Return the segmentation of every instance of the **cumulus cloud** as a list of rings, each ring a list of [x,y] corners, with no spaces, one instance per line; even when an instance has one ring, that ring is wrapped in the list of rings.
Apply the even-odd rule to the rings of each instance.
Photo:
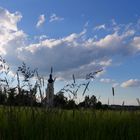
[[[15,57],[15,54],[14,54],[16,50],[16,48],[19,46],[17,45],[22,46],[23,43],[26,43],[23,41],[23,37],[24,39],[26,35],[25,34],[23,31],[18,29],[17,25],[20,20],[21,20],[22,16],[19,12],[11,13],[7,10],[2,8],[0,8],[0,55],[4,55],[10,57],[13,53]],[[13,59],[13,56],[12,57]]]
[[[64,18],[57,16],[54,12],[50,17],[49,23],[50,22],[56,21],[60,21],[64,20]]]
[[[57,74],[64,78],[70,78],[73,73],[79,78],[84,78],[87,73],[95,71],[103,68],[104,70],[112,64],[114,56],[129,56],[134,54],[140,51],[140,37],[135,35],[136,30],[131,28],[124,29],[126,30],[121,29],[121,31],[116,31],[109,33],[103,37],[95,40],[94,36],[89,38],[87,36],[87,32],[88,31],[84,30],[79,33],[72,33],[68,35],[61,38],[50,38],[46,36],[40,36],[38,40],[35,41],[35,43],[31,43],[28,39],[28,35],[25,34],[24,31],[18,28],[18,22],[21,20],[22,16],[19,12],[12,13],[5,9],[0,8],[0,13],[0,54],[4,54],[6,58],[12,65],[16,65],[20,61],[24,61],[29,65],[34,68],[38,67],[41,73],[47,74],[51,66],[53,66]],[[55,15],[53,15],[51,21],[51,22],[60,19]],[[42,22],[40,22],[38,26],[41,26]]]
[[[91,67],[87,67],[91,70],[92,65],[93,71],[98,68],[105,68],[111,65],[112,61],[111,57],[118,55],[129,55],[134,51],[132,50],[139,51],[137,48],[132,46],[132,42],[127,39],[135,34],[131,31],[127,31],[120,34],[116,32],[105,36],[105,37],[98,40],[94,40],[93,38],[83,39],[83,36],[87,35],[85,30],[80,33],[73,33],[65,37],[58,39],[52,38],[48,38],[40,41],[39,43],[31,44],[25,47],[20,49],[19,53],[20,59],[28,60],[28,62],[33,63],[31,64],[35,63],[44,71],[51,66],[54,66],[56,71],[60,72],[69,71],[75,71],[76,68],[80,71],[84,67],[86,72],[87,65]],[[39,57],[41,53],[42,55],[43,56]],[[44,61],[46,62],[44,65]],[[127,42],[125,41],[128,40]]]
[[[115,32],[106,36],[105,37],[95,41],[93,38],[87,39],[83,39],[83,37],[86,33],[86,31],[82,31],[82,32],[78,34],[74,33],[62,38],[58,39],[53,38],[49,39],[45,39],[39,42],[40,43],[31,44],[26,47],[20,49],[19,54],[20,52],[20,59],[24,58],[30,62],[31,64],[38,65],[40,69],[44,71],[48,68],[52,66],[54,66],[55,70],[58,72],[70,71],[77,73],[81,72],[83,73],[87,72],[87,67],[88,69],[88,73],[91,69],[93,71],[98,69],[102,67],[104,69],[112,64],[112,57],[118,55],[129,55],[132,51],[134,48],[129,44],[130,42],[125,43],[123,42],[131,36],[131,35],[126,32],[119,34]],[[75,69],[79,70],[76,72]],[[40,54],[42,54],[41,56],[40,58]]]
[[[121,86],[121,87],[125,88],[130,87],[140,87],[140,80],[136,79],[132,79],[128,80],[122,83]]]
[[[21,20],[22,16],[19,12],[11,13],[7,10],[3,8],[0,7],[0,28],[4,30],[13,31],[17,31],[18,30],[17,27],[17,22],[19,22]]]
[[[43,24],[45,21],[45,15],[43,14],[39,16],[38,21],[36,25],[36,27],[40,27],[42,24],[43,26]]]

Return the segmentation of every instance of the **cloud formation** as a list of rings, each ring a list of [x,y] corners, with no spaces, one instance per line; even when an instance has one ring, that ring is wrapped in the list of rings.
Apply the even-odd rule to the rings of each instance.
[[[132,52],[136,52],[139,51],[137,48],[132,46],[133,41],[131,42],[125,42],[129,37],[133,36],[133,33],[129,31],[124,32],[120,34],[116,32],[108,35],[98,40],[94,40],[93,38],[84,39],[83,36],[87,35],[85,30],[80,33],[74,33],[60,39],[50,38],[52,39],[46,39],[39,42],[40,43],[31,44],[21,49],[19,53],[20,53],[21,58],[22,60],[22,56],[29,62],[33,64],[35,62],[41,69],[45,71],[46,69],[44,68],[49,68],[50,66],[54,66],[54,67],[57,72],[72,71],[73,73],[74,69],[76,69],[81,72],[85,73],[86,71],[87,73],[91,70],[93,71],[101,68],[101,67],[105,69],[107,67],[111,64],[112,60],[111,58],[118,55],[124,56],[128,55],[132,55]],[[80,69],[85,69],[85,72],[84,72]],[[41,57],[40,56],[39,58],[40,54],[42,54]],[[45,60],[45,65],[44,63]]]
[[[140,80],[136,79],[132,79],[128,80],[122,83],[121,86],[121,87],[125,88],[130,87],[140,87]]]
[[[94,28],[94,30],[97,30],[106,29],[106,25],[104,24],[100,25],[99,25]]]
[[[100,78],[100,82],[107,83],[114,83],[115,81],[111,79],[107,78],[106,79],[102,78],[101,80]]]
[[[60,21],[64,20],[64,18],[57,16],[54,12],[50,17],[50,18],[49,22]]]
[[[16,54],[15,53],[18,46],[20,46],[21,47],[25,42],[24,38],[26,38],[26,35],[22,30],[18,29],[17,25],[20,20],[21,20],[22,16],[19,12],[11,13],[7,10],[6,9],[0,8],[0,55],[4,55],[12,58],[13,60],[16,56]]]
[[[119,86],[119,83],[112,79],[106,78],[102,78],[101,77],[100,82],[108,84],[111,84],[113,86],[111,87],[115,87]]]
[[[116,24],[111,28],[117,28],[117,30],[112,29],[112,32],[108,33],[103,37],[96,39],[94,37],[87,37],[87,33],[86,29],[85,29],[79,33],[72,33],[68,35],[61,38],[48,38],[44,37],[32,44],[28,38],[28,35],[23,32],[25,31],[18,29],[18,24],[23,16],[19,12],[11,13],[8,10],[0,8],[0,13],[0,54],[4,55],[12,65],[17,65],[20,61],[24,61],[29,65],[34,68],[38,67],[41,72],[45,74],[49,71],[51,66],[53,66],[57,74],[64,78],[69,78],[74,72],[78,78],[82,78],[88,73],[103,68],[104,70],[111,65],[114,60],[113,58],[118,55],[122,57],[131,56],[140,51],[140,35],[135,35],[137,31],[135,28],[117,25]],[[41,26],[45,20],[44,15],[41,15],[37,27]],[[54,14],[51,18],[50,22],[61,19]]]
[[[43,26],[43,24],[45,21],[45,15],[43,14],[39,16],[38,21],[36,25],[36,27],[40,27],[42,24]]]

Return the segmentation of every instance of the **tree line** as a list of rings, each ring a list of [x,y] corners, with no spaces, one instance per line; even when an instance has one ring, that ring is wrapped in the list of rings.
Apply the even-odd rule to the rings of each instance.
[[[21,106],[36,106],[40,107],[42,106],[46,106],[45,101],[46,97],[45,96],[46,86],[45,82],[45,78],[39,74],[38,69],[31,70],[31,68],[29,67],[23,62],[21,66],[19,66],[14,74],[12,73],[10,68],[4,59],[0,56],[0,105]],[[84,87],[83,93],[82,93],[84,97],[92,78],[93,79],[94,79],[96,74],[101,71],[95,71],[97,72],[90,73],[86,75],[86,79],[87,81],[81,84],[77,83],[74,75],[72,76],[73,80],[74,81],[70,84],[65,85],[58,93],[54,95],[53,107],[58,108],[70,109],[75,108],[81,107],[84,108],[102,108],[102,104],[99,100],[98,102],[97,99],[95,95],[90,96],[92,97],[86,96],[85,95],[84,101],[81,102],[77,104],[75,101],[78,92],[81,87]],[[69,93],[74,97],[67,99],[69,98],[65,96],[65,93]]]

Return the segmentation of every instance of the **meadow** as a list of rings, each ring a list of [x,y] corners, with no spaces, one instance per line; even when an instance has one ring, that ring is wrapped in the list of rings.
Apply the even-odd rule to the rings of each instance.
[[[8,75],[10,71],[4,59],[0,57],[1,70],[0,71],[0,125],[0,140],[140,140],[140,111],[136,111],[137,107],[132,108],[135,110],[131,111],[129,106],[129,111],[127,111],[127,106],[124,106],[124,102],[119,110],[108,110],[113,109],[108,103],[107,108],[97,99],[95,95],[89,96],[85,95],[85,94],[92,79],[95,79],[96,74],[102,71],[101,70],[87,74],[85,79],[83,83],[77,83],[73,73],[73,82],[66,85],[57,93],[55,94],[50,89],[44,81],[44,77],[40,76],[37,70],[31,70],[24,62],[20,67],[19,66],[13,78]],[[78,92],[81,87],[85,88],[84,89],[82,94],[85,99],[77,105],[75,101],[77,97]],[[48,81],[49,82],[51,78],[51,82],[49,84],[54,85],[51,83],[56,81],[52,79],[52,73],[53,69],[51,67],[51,75]],[[46,96],[51,94],[53,98],[52,102],[46,102],[51,99]],[[112,92],[113,98],[115,94],[114,88],[112,88]],[[71,95],[69,98],[65,96],[65,92]],[[140,105],[139,97],[136,102]],[[10,84],[14,81],[16,84],[14,85]],[[47,87],[50,90],[47,93]],[[55,87],[51,86],[52,90]],[[32,82],[34,78],[34,85]],[[23,79],[20,78],[22,75]],[[46,94],[44,94],[44,89],[45,91]]]
[[[121,111],[99,110],[73,110],[51,109],[40,108],[22,107],[16,107],[0,106],[0,140],[57,140],[140,140],[140,111]]]

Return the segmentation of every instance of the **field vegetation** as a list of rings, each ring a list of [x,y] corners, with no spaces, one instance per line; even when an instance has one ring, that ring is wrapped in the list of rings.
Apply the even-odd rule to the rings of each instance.
[[[105,110],[107,111],[99,110],[67,110],[55,109],[47,110],[42,108],[18,107],[0,107],[0,139],[3,140],[60,140],[115,140],[140,140],[140,112],[136,111],[113,111]]]
[[[87,74],[84,83],[77,83],[74,75],[72,76],[73,82],[64,86],[58,93],[54,95],[53,105],[50,109],[46,103],[46,97],[44,93],[46,91],[45,82],[45,78],[39,74],[37,69],[32,70],[24,63],[18,68],[14,74],[11,74],[11,71],[6,62],[1,56],[0,59],[0,140],[140,140],[140,111],[136,110],[131,110],[127,108],[124,111],[124,101],[120,110],[115,110],[108,105],[102,105],[101,101],[97,99],[95,95],[89,96],[85,94],[88,89],[91,79],[94,79],[96,74],[102,71],[101,70]],[[78,104],[75,103],[75,99],[77,98],[77,94],[81,86],[83,89],[83,94],[84,100]],[[66,92],[69,96],[69,98],[65,96]],[[115,95],[114,88],[113,89],[113,96]],[[140,102],[138,98],[137,101],[140,106]]]

